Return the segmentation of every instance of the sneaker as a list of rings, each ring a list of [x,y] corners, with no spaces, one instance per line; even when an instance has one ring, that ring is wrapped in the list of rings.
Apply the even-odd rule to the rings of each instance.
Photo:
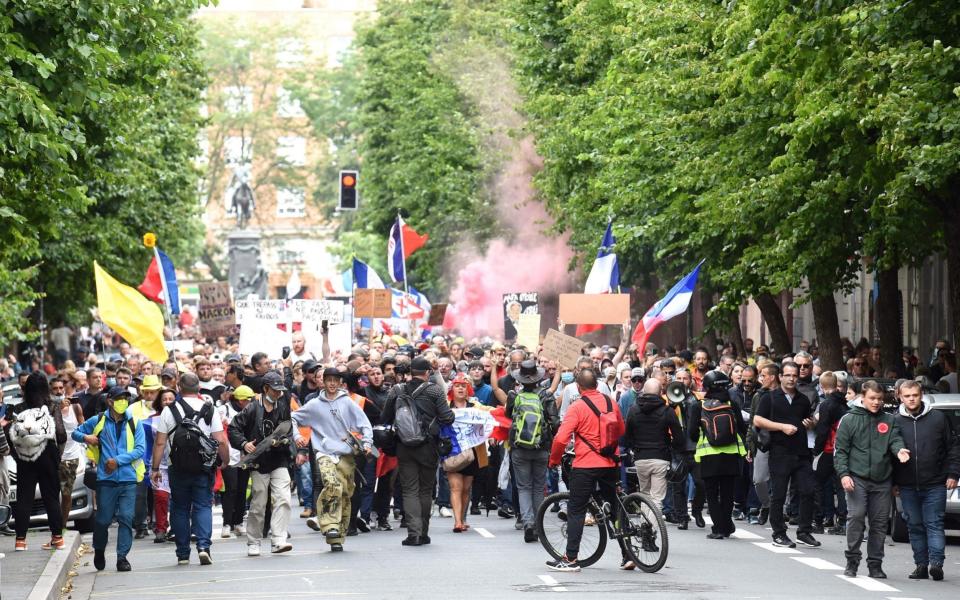
[[[53,536],[49,542],[42,544],[41,548],[45,550],[57,550],[65,548],[65,542],[62,536]]]
[[[738,521],[742,521],[746,519],[746,516],[744,512],[739,510],[734,510],[733,515],[733,520]]]
[[[751,525],[759,525],[759,517],[754,515],[748,518],[747,523]]]
[[[178,558],[178,563],[177,561],[178,566],[186,566],[190,564],[189,558]]]
[[[349,527],[346,533],[346,536],[351,537],[359,535],[359,530],[355,527]]]
[[[453,513],[451,509],[447,507],[440,507],[439,512],[440,517],[447,518],[451,518],[453,517]]]
[[[328,539],[337,539],[341,537],[340,531],[336,528],[332,528],[324,532],[324,537]]]
[[[309,508],[305,508],[300,514],[300,518],[305,519],[311,517],[316,516],[316,514],[314,510]]]
[[[371,529],[367,521],[361,517],[358,517],[356,520],[355,526],[358,531],[362,533],[370,533]]]
[[[311,517],[306,520],[306,525],[311,529],[315,531],[321,531],[321,528],[319,522],[316,518]]]
[[[131,564],[129,562],[125,557],[121,558],[119,556],[117,560],[116,567],[118,572],[128,572],[132,570]]]
[[[410,535],[402,541],[400,545],[407,546],[418,546],[422,545],[419,536]]]
[[[693,518],[695,523],[698,528],[705,528],[706,524],[701,511],[696,511],[698,512],[693,512]]]
[[[102,571],[105,567],[105,555],[103,550],[95,550],[94,557],[94,566],[97,571]]]
[[[514,524],[514,528],[519,531],[524,529],[524,524],[521,518],[518,517]]]
[[[259,543],[255,544],[247,544],[247,555],[250,557],[256,557],[261,555],[261,548]]]
[[[224,525],[221,529],[221,538],[226,539],[233,539],[236,537],[229,525]]]
[[[164,543],[167,541],[167,537],[165,533],[161,532],[157,532],[155,535],[154,542],[156,544]]]
[[[382,520],[378,520],[376,527],[377,531],[392,531],[393,529],[388,520],[384,519]]]
[[[785,534],[778,535],[773,535],[773,545],[778,547],[795,548],[796,544]]]
[[[928,572],[928,565],[917,565],[915,569],[908,577],[909,579],[913,579],[917,580],[922,579],[928,579],[929,575]]]
[[[816,548],[821,546],[821,542],[817,540],[809,533],[797,533],[797,542],[808,547]]]
[[[280,544],[273,544],[271,548],[271,553],[278,554],[288,552],[294,548],[289,542],[285,542]]]
[[[524,542],[529,543],[538,542],[538,537],[536,532],[533,527],[528,527],[524,529]]]
[[[343,552],[344,549],[342,544],[338,543],[332,543],[334,544],[330,544],[330,551],[333,552]]]
[[[498,516],[505,519],[514,518],[514,514],[512,510],[507,507],[500,507],[497,512]]]
[[[558,559],[547,561],[546,565],[551,571],[568,572],[578,572],[582,569],[576,560],[569,560],[565,556]]]
[[[634,562],[628,558],[624,557],[621,562],[620,567],[621,570],[634,570],[636,566]]]
[[[233,531],[236,535],[237,536],[245,536],[246,534],[246,530],[245,525],[241,524],[240,524],[233,527]]]
[[[481,511],[479,507],[474,505],[475,506],[471,506],[469,513],[472,516],[477,516],[481,515]]]
[[[767,523],[769,516],[769,508],[768,507],[764,508],[761,508],[758,517],[758,525],[764,525]]]
[[[199,560],[201,565],[210,565],[213,563],[211,554],[210,549],[198,549],[198,554]]]
[[[929,573],[931,578],[935,581],[943,581],[944,577],[943,569],[941,565],[931,565],[929,569]]]
[[[146,537],[147,535],[147,530],[145,529],[137,529],[137,530],[134,537],[136,539],[142,539]],[[118,562],[118,571],[119,569],[119,560]]]

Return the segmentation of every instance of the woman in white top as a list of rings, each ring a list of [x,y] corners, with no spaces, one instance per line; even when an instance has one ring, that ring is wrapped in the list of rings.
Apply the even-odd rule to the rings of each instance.
[[[55,379],[51,384],[51,395],[53,402],[58,403],[61,413],[66,436],[66,442],[61,455],[59,470],[59,477],[61,501],[61,510],[63,517],[64,528],[66,528],[72,501],[72,493],[80,462],[84,459],[85,449],[84,444],[72,440],[72,433],[84,420],[81,407],[77,404],[71,403],[71,399],[64,394],[64,381]]]

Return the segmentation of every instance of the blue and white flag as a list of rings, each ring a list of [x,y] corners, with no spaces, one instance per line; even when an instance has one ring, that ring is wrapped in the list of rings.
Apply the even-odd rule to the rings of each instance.
[[[354,257],[352,270],[354,283],[358,289],[384,289],[385,286],[379,275],[369,266],[365,263],[355,258]]]

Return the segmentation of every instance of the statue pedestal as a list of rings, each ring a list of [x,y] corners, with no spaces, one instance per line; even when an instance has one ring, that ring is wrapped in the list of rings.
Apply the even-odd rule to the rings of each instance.
[[[260,256],[260,235],[257,231],[243,230],[236,230],[229,234],[227,241],[227,251],[229,263],[228,272],[229,281],[235,300],[246,299],[252,294],[262,299],[267,299],[267,277],[262,267]]]

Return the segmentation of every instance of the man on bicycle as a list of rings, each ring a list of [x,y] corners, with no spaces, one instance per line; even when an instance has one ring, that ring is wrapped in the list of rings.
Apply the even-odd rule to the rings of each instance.
[[[551,468],[559,465],[566,446],[573,436],[575,453],[569,481],[569,500],[567,510],[567,545],[565,555],[558,559],[547,561],[548,568],[555,571],[570,572],[579,572],[581,568],[577,560],[588,504],[596,489],[601,500],[612,507],[617,505],[617,488],[619,473],[616,443],[625,430],[623,419],[616,404],[597,391],[597,378],[593,368],[584,368],[578,373],[576,382],[581,394],[581,399],[570,406],[553,441],[549,463]],[[601,415],[614,411],[619,425],[619,432],[601,432]],[[636,566],[628,559],[620,541],[623,558],[621,568],[632,569]],[[614,434],[612,451],[603,445],[604,438],[609,438]]]

